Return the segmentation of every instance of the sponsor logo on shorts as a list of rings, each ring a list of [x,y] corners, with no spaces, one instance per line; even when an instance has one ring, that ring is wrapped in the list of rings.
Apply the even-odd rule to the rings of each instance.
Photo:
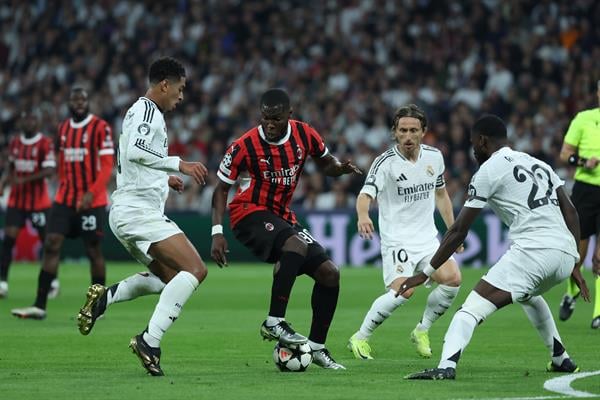
[[[274,226],[273,224],[269,222],[265,222],[264,225],[265,225],[265,229],[269,232],[274,230]]]

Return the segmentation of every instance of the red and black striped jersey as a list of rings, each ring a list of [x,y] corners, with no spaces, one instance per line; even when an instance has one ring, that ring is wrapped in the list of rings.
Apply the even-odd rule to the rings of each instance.
[[[41,133],[37,133],[34,137],[28,138],[22,135],[13,138],[9,145],[9,161],[12,165],[14,178],[23,178],[38,173],[44,168],[52,168],[56,167],[54,148],[52,140]],[[8,207],[16,208],[28,211],[37,211],[49,208],[51,204],[46,179],[42,178],[19,184],[12,184],[8,201]]]
[[[90,113],[85,119],[79,122],[75,122],[71,119],[67,119],[60,124],[58,130],[58,164],[59,186],[54,200],[58,203],[72,207],[76,207],[78,201],[86,192],[91,191],[94,195],[91,207],[97,207],[106,206],[108,199],[106,187],[96,188],[94,185],[100,176],[101,157],[110,157],[111,165],[114,152],[114,147],[111,128],[107,122]]]
[[[217,174],[222,181],[231,184],[235,183],[241,172],[247,171],[250,179],[242,181],[238,190],[229,206],[231,225],[235,226],[242,218],[253,212],[261,210],[269,210],[294,225],[297,221],[294,212],[290,210],[289,205],[308,156],[323,157],[328,154],[328,150],[318,132],[311,126],[301,121],[289,120],[286,135],[279,141],[274,143],[267,140],[261,126],[253,128],[231,144],[224,155]]]

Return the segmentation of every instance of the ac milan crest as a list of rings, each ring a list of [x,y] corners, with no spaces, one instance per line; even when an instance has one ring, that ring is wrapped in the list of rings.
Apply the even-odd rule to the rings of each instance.
[[[269,222],[265,222],[265,229],[270,232],[274,230],[274,226],[273,224]]]

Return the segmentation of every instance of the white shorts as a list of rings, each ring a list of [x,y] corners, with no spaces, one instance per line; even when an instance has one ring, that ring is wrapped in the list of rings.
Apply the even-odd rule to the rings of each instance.
[[[431,243],[431,246],[419,249],[418,251],[412,251],[401,246],[392,246],[382,245],[381,250],[382,260],[383,278],[385,286],[389,287],[394,280],[400,277],[410,277],[423,270],[429,263],[439,246],[439,241],[436,240]]]
[[[112,205],[109,215],[109,224],[112,231],[117,238],[134,258],[141,263],[147,266],[154,260],[148,253],[149,248],[151,244],[161,241],[177,234],[182,233],[181,229],[172,221],[162,214],[159,210]]]
[[[512,245],[509,249],[491,269],[482,278],[493,286],[510,293],[514,302],[526,301],[533,296],[540,295],[570,276],[576,261],[574,256],[556,249],[525,249]]]

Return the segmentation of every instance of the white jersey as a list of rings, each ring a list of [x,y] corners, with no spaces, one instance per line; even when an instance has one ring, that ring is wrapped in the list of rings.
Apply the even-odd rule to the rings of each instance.
[[[488,160],[484,162],[473,177],[469,186],[468,197],[464,207],[482,208],[487,204],[509,228],[509,239],[523,249],[558,249],[579,258],[575,240],[566,225],[558,203],[556,189],[564,184],[549,165],[525,153],[515,151],[506,146],[493,153]]]
[[[398,246],[415,251],[431,247],[432,242],[437,243],[437,231],[434,221],[435,199],[435,190],[445,187],[443,175],[445,169],[443,157],[439,150],[431,146],[421,145],[420,153],[416,162],[410,161],[403,156],[395,146],[376,158],[371,167],[361,192],[377,199],[379,212],[379,229],[383,247],[392,246]]]
[[[166,125],[163,114],[156,104],[148,98],[140,97],[127,112],[122,125],[122,131],[119,141],[117,176],[117,190],[112,194],[113,206],[148,207],[158,209],[163,212],[169,189],[167,172],[179,172],[180,157],[168,157],[168,142]]]

